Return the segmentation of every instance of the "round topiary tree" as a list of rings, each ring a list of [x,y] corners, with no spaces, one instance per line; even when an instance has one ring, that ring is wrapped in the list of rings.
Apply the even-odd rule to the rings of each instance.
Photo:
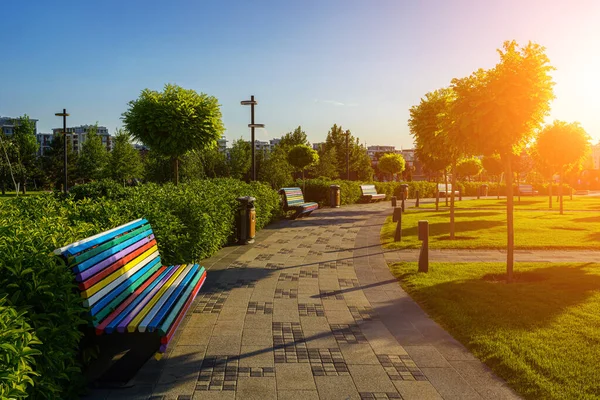
[[[214,145],[224,131],[220,107],[217,98],[172,84],[166,84],[162,93],[148,89],[142,91],[139,98],[128,103],[128,110],[122,114],[126,128],[134,138],[139,140],[149,147],[151,151],[170,157],[172,161],[174,182],[177,184],[179,180],[179,158],[189,150],[203,150]]]
[[[478,175],[483,169],[482,163],[480,159],[476,157],[468,157],[470,158],[465,158],[461,160],[457,163],[456,170],[458,174],[462,177],[468,177],[469,180],[474,176]]]
[[[391,153],[387,153],[380,157],[378,161],[377,167],[382,171],[390,174],[391,180],[393,180],[393,174],[399,174],[403,172],[405,168],[406,164],[404,159],[402,155],[398,154]]]
[[[302,172],[302,178],[304,182],[304,173],[305,169],[311,166],[316,164],[319,160],[318,153],[307,145],[303,144],[299,144],[294,146],[289,150],[288,155],[288,162],[297,170]]]

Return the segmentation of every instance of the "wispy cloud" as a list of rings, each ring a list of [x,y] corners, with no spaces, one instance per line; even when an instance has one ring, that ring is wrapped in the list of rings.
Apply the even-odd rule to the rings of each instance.
[[[355,107],[358,105],[354,103],[344,103],[339,101],[331,100],[327,100],[315,99],[314,102],[317,103],[327,104],[336,106]]]

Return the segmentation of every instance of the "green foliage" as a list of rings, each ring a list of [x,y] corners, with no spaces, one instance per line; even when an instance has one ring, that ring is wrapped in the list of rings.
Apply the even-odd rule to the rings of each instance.
[[[28,324],[25,312],[19,312],[11,306],[7,305],[6,298],[0,298],[0,399],[9,399],[26,398],[29,390],[34,384],[33,378],[37,375],[34,371],[35,357],[42,354],[36,347],[41,344]]]
[[[52,184],[53,188],[57,190],[61,189],[64,182],[64,135],[60,134],[55,134],[50,145],[50,149],[45,152],[41,161],[47,180]],[[73,149],[71,145],[71,141],[67,140],[67,163],[68,180],[70,183],[77,179],[78,154]]]
[[[251,157],[251,144],[240,138],[240,139],[234,141],[231,149],[230,150],[229,166],[230,172],[232,178],[241,179],[241,180],[246,179],[251,169],[252,162]]]
[[[273,189],[278,189],[284,186],[291,181],[293,169],[287,159],[287,154],[285,148],[278,145],[271,152],[267,154],[265,158],[262,162],[258,171],[258,178],[260,181],[269,183]]]
[[[567,123],[563,121],[554,121],[554,123],[545,127],[540,133],[536,141],[535,150],[540,161],[549,167],[552,172],[556,173],[573,168],[580,164],[590,151],[589,136],[579,123]]]
[[[330,148],[328,149],[323,146],[318,150],[319,161],[315,167],[311,171],[312,176],[320,177],[324,177],[330,179],[334,179],[338,177],[338,173],[336,165],[337,159],[337,153],[335,148]]]
[[[294,146],[289,150],[288,155],[288,161],[292,166],[298,170],[303,172],[308,167],[315,165],[318,161],[318,155],[316,151],[311,148],[307,145],[299,144]]]
[[[393,153],[389,153],[381,156],[378,161],[377,167],[383,172],[390,174],[391,177],[395,174],[399,174],[404,171],[406,164],[404,159],[402,155]]]
[[[85,181],[98,180],[109,174],[107,172],[107,167],[110,155],[107,150],[106,146],[102,144],[101,138],[97,133],[97,125],[90,128],[86,134],[86,138],[81,147],[81,151],[79,155],[77,166],[78,170],[78,177]]]
[[[482,165],[485,170],[489,175],[496,176],[500,176],[504,170],[504,166],[498,154],[491,154],[493,155],[484,156],[482,160]]]
[[[325,145],[323,150],[328,151],[335,148],[335,156],[337,157],[336,166],[339,178],[347,178],[346,156],[349,155],[350,172],[355,172],[359,180],[370,181],[373,176],[373,171],[369,157],[364,146],[360,145],[358,138],[354,138],[349,129],[344,131],[341,126],[334,124],[327,134]]]
[[[283,135],[278,145],[285,148],[290,148],[296,145],[309,145],[306,134],[299,125],[293,132],[289,132]]]
[[[360,182],[356,181],[340,180],[331,180],[323,178],[313,179],[298,180],[292,185],[300,187],[304,187],[303,192],[305,201],[312,202],[316,202],[322,205],[330,205],[329,199],[330,185],[340,185],[341,197],[341,204],[344,205],[357,203],[361,197]]]
[[[143,168],[140,153],[135,149],[131,143],[131,134],[127,131],[122,129],[118,129],[115,135],[113,149],[110,155],[110,172],[111,178],[121,182],[125,182],[134,178],[141,178]]]
[[[221,136],[224,131],[220,107],[216,98],[203,93],[199,94],[192,90],[184,89],[176,85],[166,84],[162,93],[148,89],[143,90],[139,98],[128,103],[129,108],[123,115],[125,126],[134,137],[145,144],[152,150],[176,160],[189,150],[194,149],[201,150],[211,147]],[[175,182],[177,183],[178,175],[176,166]]]
[[[4,153],[3,169],[7,169],[9,174],[2,173],[6,182],[8,175],[11,175],[11,181],[15,185],[15,189],[18,193],[18,185],[25,192],[25,187],[28,177],[34,174],[36,163],[36,153],[39,147],[35,134],[34,124],[26,114],[12,121],[14,127],[13,134],[9,136],[0,133],[1,148],[0,151]]]
[[[483,169],[482,163],[480,159],[476,157],[471,157],[462,159],[457,163],[456,167],[456,171],[459,176],[463,178],[471,178],[481,173]]]

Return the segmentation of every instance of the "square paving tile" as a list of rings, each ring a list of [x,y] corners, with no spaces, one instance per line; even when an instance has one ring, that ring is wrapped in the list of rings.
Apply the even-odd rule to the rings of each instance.
[[[276,372],[277,386],[278,390],[315,390],[316,388],[311,369],[311,366],[307,364],[277,364],[275,368]]]
[[[252,301],[248,303],[248,306],[246,314],[248,315],[253,314],[272,314],[273,312],[273,302],[260,302]]]
[[[360,400],[360,396],[353,381],[352,377],[348,376],[316,376],[314,377],[320,399],[335,400]]]
[[[339,348],[326,348],[324,349],[309,349],[308,351],[311,369],[314,376],[344,376],[349,375],[349,369]]]
[[[335,338],[338,343],[346,343],[350,344],[359,343],[368,343],[359,326],[354,324],[331,324],[330,327],[333,334]]]
[[[378,360],[387,373],[391,380],[396,381],[402,380],[411,381],[426,381],[427,379],[421,370],[410,357],[409,355],[391,355],[377,355]]]
[[[395,387],[384,369],[379,365],[348,365],[350,373],[359,392],[386,393],[396,392]]]
[[[300,317],[315,316],[321,317],[325,316],[325,312],[322,304],[316,303],[318,304],[298,303],[298,310]]]
[[[240,377],[238,381],[237,396],[235,398],[247,400],[277,400],[276,383],[276,377]]]
[[[404,400],[441,400],[443,399],[437,390],[433,386],[430,382],[424,381],[393,381],[394,385]]]
[[[362,344],[352,344],[340,343],[339,346],[340,350],[343,355],[345,361],[349,364],[362,364],[379,365],[380,363],[377,357],[371,347],[368,343]]]

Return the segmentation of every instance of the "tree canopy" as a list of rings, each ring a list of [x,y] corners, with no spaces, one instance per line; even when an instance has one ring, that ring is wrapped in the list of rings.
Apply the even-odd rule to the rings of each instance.
[[[316,164],[319,159],[317,152],[311,148],[307,145],[303,144],[297,144],[290,149],[288,153],[288,162],[295,168],[303,173],[306,168]]]
[[[118,129],[115,134],[113,149],[110,155],[110,173],[112,178],[123,183],[134,178],[141,178],[143,170],[140,154],[131,143],[131,134],[127,131],[123,129]]]
[[[82,144],[81,151],[79,155],[77,167],[78,171],[78,176],[85,181],[88,180],[100,180],[105,176],[109,158],[109,154],[107,148],[102,142],[101,138],[97,133],[97,125],[91,127],[86,134],[86,139]]]
[[[178,182],[178,159],[190,149],[202,150],[212,146],[221,136],[224,130],[220,108],[218,101],[215,97],[171,84],[166,84],[162,93],[144,88],[138,99],[129,102],[127,111],[123,113],[123,118],[126,128],[134,137],[148,146],[151,150],[169,157],[174,161],[174,181]]]
[[[405,170],[406,163],[403,156],[399,154],[389,153],[383,155],[379,158],[377,166],[380,170],[389,174],[392,176],[395,174],[399,174]]]
[[[465,178],[465,177],[470,179],[474,176],[478,175],[483,169],[482,163],[480,159],[476,157],[470,157],[461,159],[458,163],[457,162],[456,171],[461,177]]]

